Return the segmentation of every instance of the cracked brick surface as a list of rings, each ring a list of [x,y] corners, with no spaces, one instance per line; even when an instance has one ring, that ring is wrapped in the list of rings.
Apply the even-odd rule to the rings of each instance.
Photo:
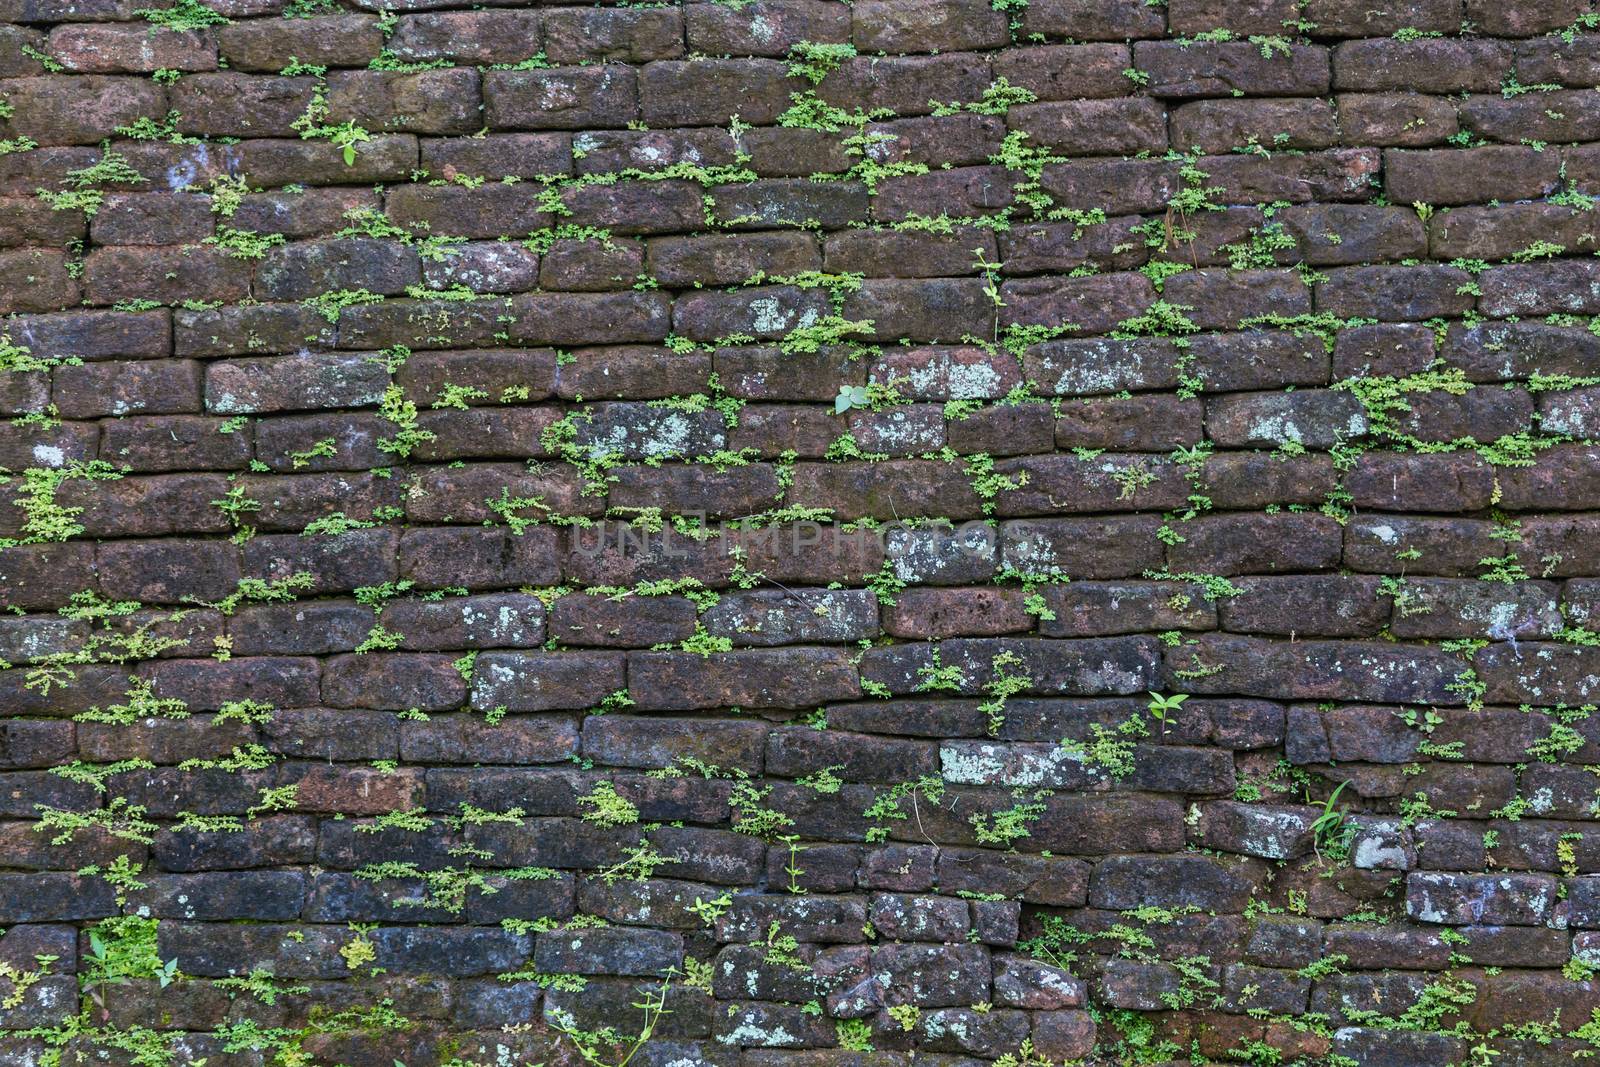
[[[697,0],[660,4],[327,0],[0,0],[0,1067],[915,1067],[1195,1064],[1549,1067],[1600,1052],[1600,445],[1600,11],[1587,0]]]

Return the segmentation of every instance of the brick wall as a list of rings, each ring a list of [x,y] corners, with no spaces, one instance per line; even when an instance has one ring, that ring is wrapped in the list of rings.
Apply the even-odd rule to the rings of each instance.
[[[0,971],[0,1063],[7,1067],[499,1067],[850,1067],[1195,1063],[1544,1067],[1600,1052],[1600,594],[1600,11],[1585,0],[743,0],[612,6],[345,0],[0,0]]]

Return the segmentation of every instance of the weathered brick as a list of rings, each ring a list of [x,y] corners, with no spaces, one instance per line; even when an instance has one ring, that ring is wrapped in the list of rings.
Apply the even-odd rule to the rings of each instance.
[[[1166,653],[1171,669],[1192,671],[1202,667],[1209,672],[1204,678],[1187,678],[1188,684],[1196,692],[1236,693],[1280,699],[1325,699],[1435,702],[1444,705],[1459,705],[1463,698],[1454,691],[1461,664],[1447,655],[1427,647],[1361,642],[1305,641],[1293,644],[1224,635],[1203,635]]]
[[[243,262],[199,246],[189,245],[178,247],[144,248],[123,246],[102,248],[92,251],[84,263],[84,295],[89,302],[112,304],[127,301],[149,300],[175,304],[188,300],[233,302],[248,295],[250,268]]]
[[[1440,205],[1449,205],[1543,197],[1556,189],[1559,183],[1560,160],[1527,147],[1485,146],[1460,150],[1387,150],[1384,154],[1384,184],[1392,201],[1409,203],[1418,201]]]
[[[708,656],[675,652],[637,652],[629,654],[628,686],[631,696],[640,706],[663,710],[681,710],[737,705],[761,708],[799,707],[832,699],[852,699],[859,695],[859,682],[845,655],[831,649],[784,649],[719,653]]]
[[[530,57],[532,45],[541,35],[541,15],[538,11],[492,10],[463,12],[432,12],[402,16],[394,29],[389,47],[398,55],[409,61],[447,60],[462,64],[514,64]]]
[[[546,13],[544,19],[544,49],[553,63],[560,64],[607,62],[643,63],[652,60],[676,58],[683,54],[684,14],[672,9],[638,10],[601,8],[594,10],[556,10]]]
[[[841,43],[849,40],[851,27],[850,13],[822,0],[758,0],[743,8],[690,5],[684,9],[687,43],[691,50],[712,55],[743,55],[782,56],[798,42]]]
[[[634,69],[611,64],[588,67],[571,67],[526,71],[490,71],[484,75],[482,88],[486,118],[492,129],[583,129],[591,127],[622,127],[635,118],[638,111],[638,90]]]
[[[1165,21],[1161,12],[1151,10],[1135,0],[1049,0],[1043,3],[1029,6],[1024,13],[1024,28],[1029,34],[1040,33],[1052,36],[1097,40],[1120,40],[1130,37],[1160,36],[1165,31]]]
[[[57,26],[49,35],[47,47],[52,57],[69,71],[91,73],[148,73],[158,70],[205,71],[217,68],[217,46],[207,34],[191,30],[181,31],[129,26],[81,24]]]
[[[1246,42],[1188,43],[1142,41],[1134,45],[1134,66],[1150,76],[1148,91],[1158,97],[1226,96],[1234,92],[1253,95],[1297,96],[1326,94],[1329,86],[1329,54],[1324,48],[1292,45],[1286,54],[1264,55],[1267,50]]]
[[[1336,107],[1346,143],[1390,147],[1415,148],[1441,145],[1460,131],[1456,109],[1447,99],[1408,92],[1388,93],[1343,93],[1336,96]]]
[[[327,353],[219,361],[206,366],[205,397],[207,411],[228,415],[315,409],[325,407],[360,407],[378,403],[389,379],[382,365],[363,355]]]
[[[1420,921],[1431,923],[1479,923],[1530,926],[1541,925],[1548,917],[1557,897],[1555,879],[1539,875],[1475,875],[1413,872],[1407,876],[1407,914]]]
[[[217,28],[217,50],[232,69],[277,72],[287,67],[292,60],[331,67],[362,66],[376,57],[383,44],[383,36],[375,16],[347,14],[278,21],[248,20]]]
[[[908,3],[891,0],[867,0],[860,7],[852,9],[852,36],[856,47],[865,52],[938,52],[999,47],[1010,40],[1005,13],[971,0],[914,0]]]
[[[475,708],[487,711],[503,705],[510,711],[538,711],[569,708],[587,708],[624,687],[623,657],[619,654],[591,653],[561,655],[550,653],[496,653],[479,657],[475,665],[471,685],[471,704]]]
[[[1091,100],[1028,104],[1013,108],[1007,117],[1011,127],[1027,133],[1034,143],[1074,156],[1131,155],[1146,151],[1162,152],[1168,144],[1164,109],[1154,101],[1141,99]]]
[[[43,77],[0,80],[0,89],[16,112],[0,123],[8,139],[24,135],[42,145],[93,145],[114,135],[116,127],[133,124],[142,116],[163,114],[166,101],[163,89],[148,79],[99,75],[71,76],[54,75]]]

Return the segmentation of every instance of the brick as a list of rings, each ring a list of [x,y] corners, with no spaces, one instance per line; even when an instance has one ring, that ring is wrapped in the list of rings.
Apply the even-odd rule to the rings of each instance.
[[[277,21],[247,20],[216,29],[218,53],[233,70],[276,72],[289,65],[292,58],[301,62],[334,67],[362,66],[377,56],[384,42],[376,18],[368,15],[350,14]]]
[[[442,602],[403,601],[387,606],[380,615],[379,624],[403,635],[403,647],[409,650],[440,651],[459,648],[496,647],[534,647],[542,643],[545,635],[545,610],[541,602],[525,594],[507,593],[465,597]]]
[[[842,653],[826,649],[783,649],[721,653],[705,657],[690,653],[666,652],[629,653],[628,688],[637,705],[662,710],[678,710],[736,705],[760,708],[798,707],[831,699],[851,699],[860,694],[857,676]]]
[[[1589,8],[1579,0],[1547,0],[1529,5],[1521,10],[1507,11],[1483,0],[1466,0],[1466,17],[1482,25],[1486,33],[1511,37],[1531,36],[1560,29],[1579,19]]]
[[[382,366],[361,355],[329,353],[221,361],[206,365],[205,398],[207,410],[224,415],[315,409],[328,406],[355,407],[374,405],[381,399],[388,377]]]
[[[0,309],[7,313],[52,311],[64,308],[77,300],[80,292],[78,284],[68,273],[62,253],[37,250],[0,251],[0,269],[4,269],[9,277],[17,279],[14,288],[0,299]]]
[[[950,170],[891,178],[879,185],[877,198],[872,205],[872,216],[879,221],[889,222],[907,221],[923,213],[922,208],[937,207],[943,215],[954,211],[963,216],[994,216],[1015,203],[1014,191],[1001,167],[955,167]]]
[[[514,712],[588,708],[624,686],[623,658],[620,654],[600,653],[562,654],[546,653],[496,653],[479,657],[474,667],[471,689],[471,703],[475,709],[490,710],[503,705]]]
[[[9,923],[78,921],[103,918],[116,913],[115,894],[105,883],[66,873],[13,873],[0,876],[0,915]]]
[[[886,633],[899,638],[935,639],[965,635],[990,636],[1031,630],[1034,622],[1024,609],[1021,597],[1008,590],[979,589],[951,590],[937,589],[910,589],[897,594],[895,605],[883,608],[883,626]]]
[[[568,174],[572,169],[572,147],[570,135],[563,133],[530,133],[526,134],[498,134],[457,138],[428,138],[420,143],[421,162],[424,167],[449,179],[459,174],[499,180],[507,177],[532,178],[542,174]]]
[[[1487,686],[1489,699],[1514,703],[1524,702],[1553,703],[1584,702],[1600,681],[1594,671],[1593,656],[1588,649],[1550,644],[1524,644],[1515,648],[1508,643],[1492,645],[1481,653],[1476,666]]]
[[[709,633],[730,638],[736,646],[760,646],[799,643],[838,643],[862,640],[876,635],[878,631],[877,599],[866,591],[827,591],[792,590],[784,592],[730,593],[702,614],[701,621]]]
[[[509,331],[513,340],[525,344],[558,344],[659,342],[669,333],[669,303],[666,297],[647,293],[581,294],[534,293],[512,298],[512,309],[515,319]]]
[[[971,0],[917,0],[911,3],[899,3],[888,0],[867,0],[861,7],[852,9],[852,39],[862,52],[936,52],[991,48],[1006,44],[1010,38],[1004,13]]]
[[[1013,109],[1008,117],[1011,127],[1028,133],[1034,143],[1068,155],[1132,155],[1143,151],[1162,152],[1168,145],[1164,111],[1156,102],[1142,99],[1090,100],[1022,105]]]
[[[1337,380],[1368,375],[1405,377],[1424,371],[1435,356],[1435,338],[1433,333],[1419,326],[1408,324],[1384,324],[1358,327],[1340,332],[1334,352],[1332,377]]]
[[[1144,313],[1155,298],[1154,290],[1142,275],[1124,273],[1081,278],[1043,278],[1006,281],[1001,287],[1003,325],[1075,326],[1085,334],[1109,333],[1123,322]]]
[[[1357,506],[1386,511],[1448,512],[1486,506],[1493,491],[1493,478],[1486,466],[1473,456],[1436,455],[1415,464],[1398,461],[1396,453],[1371,452],[1365,455],[1346,481]],[[1405,508],[1398,506],[1404,498]]]
[[[414,706],[425,711],[450,710],[464,703],[467,689],[466,682],[452,664],[451,657],[439,655],[370,654],[338,657],[326,661],[323,680],[323,698],[334,707],[357,707],[400,711]]]
[[[1347,93],[1336,96],[1336,104],[1346,143],[1390,147],[1415,148],[1441,145],[1459,132],[1456,110],[1452,104],[1440,98],[1416,93],[1393,92],[1389,93]]]
[[[190,71],[216,70],[218,48],[207,35],[199,31],[147,30],[140,27],[86,24],[57,26],[48,36],[48,53],[69,71],[91,73],[149,73],[159,69]]]
[[[818,95],[830,104],[849,110],[859,107],[868,112],[886,109],[902,117],[932,113],[934,107],[929,101],[976,100],[989,85],[991,77],[987,55],[957,53],[952,55],[892,57],[859,57],[847,61],[818,87]]]
[[[305,111],[311,100],[314,81],[307,77],[277,77],[229,72],[196,74],[182,79],[170,89],[168,104],[179,113],[179,129],[185,133],[206,136],[262,137],[289,137],[298,134],[292,125]],[[151,108],[148,113],[159,114],[159,109]]]
[[[329,144],[294,140],[247,141],[235,149],[237,165],[251,174],[254,180],[266,184],[301,182],[310,185],[327,185],[345,181],[396,181],[407,177],[417,161],[417,141],[413,135],[378,135],[362,145],[353,164],[344,165],[341,153]]]
[[[1016,488],[1004,489],[997,495],[996,512],[1003,517],[1031,516],[1102,511],[1131,511],[1179,506],[1187,495],[1176,468],[1163,455],[1153,458],[1136,454],[1088,459],[1073,455],[1060,454],[1004,460],[996,463],[996,473],[1014,483]]]
[[[1556,888],[1553,878],[1537,875],[1455,875],[1431,872],[1413,872],[1407,876],[1407,913],[1413,918],[1428,923],[1482,923],[1524,926],[1542,925],[1554,904]]]
[[[1513,144],[1555,141],[1563,142],[1589,140],[1600,118],[1594,111],[1586,95],[1571,91],[1555,90],[1547,93],[1539,93],[1539,101],[1530,101],[1525,97],[1508,100],[1498,95],[1469,97],[1458,111],[1462,127],[1487,140]]]
[[[534,961],[541,971],[556,973],[638,975],[656,975],[679,966],[683,956],[682,936],[664,931],[603,929],[556,931],[540,934],[535,941]]]
[[[509,587],[527,584],[552,584],[559,573],[556,539],[551,530],[533,529],[519,536],[498,529],[411,529],[402,536],[399,548],[399,572],[423,587],[448,587],[464,580],[476,587]]]
[[[1509,146],[1486,146],[1461,150],[1389,150],[1384,153],[1386,187],[1393,201],[1407,203],[1418,201],[1439,205],[1447,205],[1543,197],[1559,186],[1559,160],[1530,148]],[[1481,179],[1466,181],[1467,174],[1482,175]]]
[[[1124,909],[1146,906],[1197,906],[1202,909],[1237,913],[1243,909],[1251,891],[1248,865],[1195,856],[1171,857],[1114,857],[1097,864],[1090,885],[1090,903],[1097,907]]]
[[[159,360],[155,361],[109,361],[57,368],[53,384],[62,396],[55,406],[66,418],[88,418],[137,414],[177,414],[198,412],[201,405],[201,365],[190,361]]]
[[[255,290],[268,300],[302,300],[330,290],[362,289],[381,294],[398,293],[420,281],[420,266],[416,255],[408,249],[376,240],[350,239],[325,242],[299,242],[269,251],[256,271]]]
[[[1120,40],[1130,37],[1150,37],[1163,35],[1166,22],[1160,11],[1152,11],[1135,0],[1048,0],[1025,10],[1023,23],[1026,33],[1092,40]]]
[[[678,164],[706,164],[727,165],[735,162],[735,144],[728,130],[709,128],[660,131],[630,130],[587,130],[573,138],[574,157],[568,169],[575,169],[579,173],[609,173],[621,168],[632,167],[645,171],[655,171]],[[754,153],[757,147],[747,142],[748,150]],[[747,131],[745,137],[754,137],[756,131]]]
[[[1506,42],[1488,39],[1426,38],[1408,41],[1391,38],[1354,41],[1341,44],[1333,51],[1333,87],[1337,90],[1401,90],[1426,93],[1489,92],[1497,90],[1501,80],[1510,70],[1514,54]]]
[[[1597,57],[1588,43],[1576,37],[1569,42],[1559,35],[1550,35],[1517,42],[1515,47],[1519,72],[1529,77],[1533,84],[1552,84],[1578,86],[1584,85]]]
[[[27,245],[51,244],[82,236],[85,228],[84,221],[67,213],[55,211],[42,202],[33,202],[17,197],[8,197],[0,201],[0,244],[9,247]]]
[[[710,453],[723,447],[726,442],[726,423],[716,411],[683,412],[632,402],[594,404],[577,426],[574,444],[592,456],[611,456],[623,459],[658,459]]]
[[[737,237],[718,236],[702,237],[669,237],[653,239],[648,246],[648,264],[651,274],[668,286],[685,286],[694,284],[729,285],[742,283],[759,273],[788,274],[820,268],[821,260],[816,239],[807,234],[771,232]]]
[[[1203,636],[1166,654],[1173,669],[1195,670],[1195,664],[1224,669],[1202,679],[1189,678],[1189,686],[1196,692],[1229,692],[1278,699],[1326,699],[1436,702],[1442,705],[1458,705],[1462,698],[1451,691],[1460,663],[1429,647],[1360,642],[1300,642],[1295,646],[1252,638],[1217,635]]]
[[[96,213],[91,225],[91,235],[96,243],[114,245],[122,244],[159,245],[199,242],[212,235],[213,228],[208,203],[200,196],[176,196],[153,194],[130,194],[110,196]]]
[[[1202,598],[1199,587],[1135,582],[1089,582],[1075,581],[1067,585],[1052,585],[1043,593],[1047,607],[1056,619],[1040,619],[1039,631],[1049,637],[1085,637],[1180,629],[1193,630],[1211,629],[1216,624],[1216,608]]]
[[[606,291],[627,288],[630,281],[643,276],[644,248],[636,241],[614,241],[597,245],[590,241],[556,241],[541,260],[539,277],[542,285],[548,288],[579,291]]]
[[[1132,66],[1130,49],[1124,44],[1097,44],[1040,46],[1008,49],[996,55],[994,65],[995,75],[1032,92],[1039,100],[1065,100],[1090,97],[1108,97],[1121,95],[1127,88],[1128,80],[1124,72]]]
[[[1459,28],[1460,8],[1456,0],[1410,0],[1376,9],[1359,0],[1310,0],[1303,10],[1304,17],[1315,24],[1319,36],[1369,38],[1392,36],[1401,29],[1410,28],[1425,32],[1451,33]]]
[[[1327,390],[1298,390],[1291,393],[1234,393],[1208,400],[1206,404],[1206,423],[1209,435],[1224,447],[1281,447],[1287,442],[1313,449],[1328,449],[1339,443],[1364,437],[1369,428],[1365,410],[1353,394]]]
[[[1313,149],[1330,147],[1340,140],[1334,112],[1324,101],[1316,100],[1220,100],[1196,102],[1184,105],[1173,112],[1171,134],[1174,147],[1183,150],[1218,152],[1255,145],[1270,145],[1282,149]]]
[[[846,317],[863,319],[874,323],[869,335],[882,341],[894,336],[925,342],[953,342],[969,336],[993,332],[993,309],[975,284],[961,280],[939,279],[918,281],[873,281],[864,283],[861,289],[847,300],[843,309]]]
[[[1101,209],[1110,215],[1147,211],[1164,211],[1168,202],[1182,187],[1177,167],[1164,161],[1146,160],[1125,161],[1095,160],[1052,164],[1043,169],[1041,180],[1044,189],[1062,205],[1082,210]]]
[[[45,69],[44,65],[24,51],[24,47],[39,51],[47,43],[44,32],[20,26],[8,26],[0,37],[0,77],[12,77],[43,74]]]
[[[633,69],[607,64],[593,67],[573,67],[526,71],[491,71],[484,75],[482,89],[487,122],[492,129],[585,129],[591,127],[622,127],[635,118],[638,110],[638,89]]]
[[[317,702],[320,668],[315,660],[295,657],[257,657],[225,661],[173,660],[145,663],[137,673],[149,681],[156,695],[184,701],[192,711],[217,710],[225,701],[250,700],[282,707],[310,706]]]
[[[394,30],[389,48],[408,61],[433,61],[442,59],[465,65],[515,64],[529,57],[531,42],[541,39],[541,13],[536,11],[492,10],[463,12],[431,12],[401,16]]]
[[[1504,260],[1541,239],[1568,247],[1574,247],[1594,240],[1583,220],[1566,211],[1549,209],[1550,205],[1525,204],[1496,207],[1463,207],[1446,213],[1430,226],[1430,245],[1439,257],[1457,256]]]
[[[113,136],[116,127],[134,124],[141,116],[162,114],[166,105],[163,89],[147,79],[101,75],[69,76],[56,75],[37,78],[6,79],[0,82],[0,89],[16,112],[0,125],[8,138],[25,136],[43,145],[92,145]]]
[[[683,54],[684,16],[682,12],[671,10],[598,9],[590,11],[562,10],[548,12],[545,16],[544,48],[553,63],[560,64],[607,62],[642,63],[653,60],[677,58]]]
[[[85,297],[92,303],[115,303],[133,300],[152,300],[162,303],[179,303],[185,300],[235,301],[247,295],[250,271],[245,263],[198,246],[151,248],[124,247],[96,249],[86,258],[83,277]]]
[[[754,773],[760,770],[767,731],[764,725],[746,722],[656,718],[645,720],[606,716],[588,718],[583,725],[582,742],[585,757],[609,766],[635,767],[651,770],[678,765],[679,761],[692,758],[728,769]]]
[[[929,743],[880,738],[864,734],[814,730],[808,727],[787,727],[774,730],[767,738],[765,765],[768,774],[796,778],[816,774],[829,766],[854,781],[887,782],[902,781],[932,772],[935,767],[935,751]]]
[[[1210,269],[1191,271],[1174,277],[1165,284],[1165,296],[1172,303],[1192,310],[1185,312],[1195,324],[1204,329],[1228,329],[1241,327],[1247,319],[1272,314],[1292,315],[1310,313],[1311,291],[1294,275],[1278,271],[1224,272]]]
[[[619,182],[602,187],[578,187],[564,193],[561,199],[575,225],[597,226],[618,234],[648,234],[689,229],[703,221],[705,209],[699,191],[687,182],[665,181]]]
[[[752,125],[768,125],[790,106],[789,94],[802,88],[804,81],[788,74],[785,65],[776,61],[759,59],[726,60],[703,59],[691,62],[665,61],[648,64],[641,68],[639,81],[640,115],[646,123],[658,126],[725,126],[734,114]]]
[[[408,132],[428,134],[470,133],[482,128],[479,100],[480,77],[477,71],[465,67],[407,73],[384,71],[333,72],[329,75],[327,101],[333,122],[352,121],[361,126],[385,132]]]
[[[1504,545],[1495,538],[1493,526],[1477,520],[1390,515],[1356,518],[1347,529],[1345,540],[1345,564],[1356,570],[1371,573],[1390,573],[1403,558],[1409,572],[1453,576],[1471,575],[1477,571],[1483,558],[1504,555]]]
[[[1221,29],[1239,33],[1277,33],[1284,25],[1293,25],[1299,13],[1297,6],[1284,0],[1251,0],[1238,4],[1221,3],[1216,0],[1177,0],[1168,14],[1171,32],[1185,34]]]
[[[1110,519],[1041,519],[1007,522],[1001,526],[1000,551],[1001,565],[1019,573],[1088,579],[1126,578],[1161,566],[1164,554],[1155,534],[1160,524],[1154,518],[1122,517]]]
[[[399,726],[394,716],[384,712],[365,713],[323,708],[277,712],[263,730],[263,739],[270,751],[301,758],[329,760],[356,759],[394,759],[399,752]]]
[[[713,55],[744,55],[783,56],[798,42],[841,43],[850,40],[851,13],[821,0],[757,0],[744,8],[734,9],[717,6],[689,6],[684,11],[687,44],[692,51]]]
[[[1486,313],[1496,316],[1505,316],[1543,312],[1579,312],[1590,306],[1592,299],[1586,291],[1590,272],[1585,262],[1555,261],[1549,263],[1513,265],[1493,268],[1484,272],[1482,306]]]
[[[551,217],[539,208],[538,203],[513,186],[499,184],[470,189],[460,186],[402,186],[387,194],[387,212],[396,223],[414,231],[423,230],[453,236],[481,239],[491,239],[541,229]],[[388,255],[399,258],[392,250]]]
[[[96,571],[101,589],[114,598],[163,603],[179,603],[189,596],[218,601],[233,592],[241,575],[237,550],[225,543],[180,539],[159,539],[148,541],[123,541],[101,546],[96,556]]]
[[[1374,637],[1390,621],[1391,600],[1380,592],[1378,579],[1339,575],[1286,575],[1258,577],[1234,583],[1242,593],[1218,603],[1222,628],[1233,632],[1330,637]]]
[[[1142,241],[1135,239],[1134,232],[1137,220],[1131,217],[1110,219],[1104,224],[1085,227],[1077,224],[1031,224],[1013,229],[1001,238],[1007,273],[1024,274],[1052,271],[1069,271],[1088,265],[1111,271],[1134,269],[1142,265],[1148,253]]]
[[[1286,55],[1275,49],[1272,56],[1265,56],[1261,47],[1245,42],[1197,43],[1139,42],[1134,47],[1134,66],[1151,77],[1146,89],[1156,97],[1226,96],[1235,91],[1251,95],[1313,96],[1327,93],[1329,85],[1329,55],[1325,48],[1291,45]],[[1276,29],[1263,32],[1274,34],[1281,32]]]

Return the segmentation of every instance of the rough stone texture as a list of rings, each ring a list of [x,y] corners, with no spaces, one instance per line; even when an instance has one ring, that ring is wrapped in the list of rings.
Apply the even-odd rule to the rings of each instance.
[[[1600,1048],[1600,803],[1600,338],[1600,27],[1590,0],[777,0],[648,4],[438,0],[0,0],[0,1066],[461,1067],[635,1063],[643,1067],[879,1067],[1139,1063],[1552,1067]]]

